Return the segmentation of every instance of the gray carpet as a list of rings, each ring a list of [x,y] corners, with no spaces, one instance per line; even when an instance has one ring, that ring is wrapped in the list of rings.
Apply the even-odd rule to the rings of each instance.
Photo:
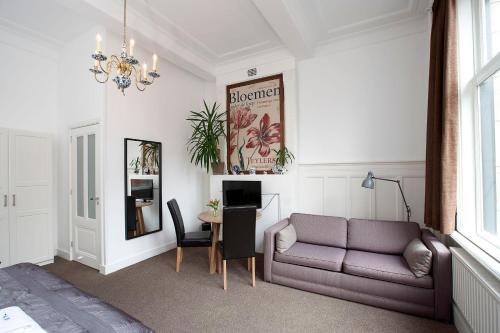
[[[171,251],[104,277],[94,270],[75,262],[70,262],[57,258],[55,263],[44,267],[74,284],[79,288],[102,299],[123,310],[158,332],[360,332],[457,332],[454,326],[430,320],[324,296],[267,283],[262,281],[263,267],[261,256],[257,261],[257,288],[250,287],[251,279],[250,273],[246,269],[246,261],[233,261],[228,263],[228,289],[225,293],[222,288],[222,275],[209,275],[207,252],[204,248],[198,249],[185,249],[184,258],[180,273],[175,273],[175,251]]]

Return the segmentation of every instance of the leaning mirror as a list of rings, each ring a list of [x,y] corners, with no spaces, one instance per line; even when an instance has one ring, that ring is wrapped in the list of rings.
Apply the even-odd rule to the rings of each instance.
[[[125,138],[124,143],[125,165],[125,229],[126,239],[131,239],[153,233],[162,230],[162,203],[161,147],[161,143],[150,141]]]

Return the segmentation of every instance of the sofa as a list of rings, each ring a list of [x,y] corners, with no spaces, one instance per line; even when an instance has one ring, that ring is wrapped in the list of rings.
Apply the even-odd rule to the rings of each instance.
[[[428,230],[422,229],[414,222],[387,221],[360,219],[350,219],[348,222],[345,218],[295,213],[267,229],[264,234],[264,281],[330,296],[406,313],[450,322],[451,313],[451,252]],[[418,237],[432,253],[432,265],[430,273],[422,277],[416,277],[410,269],[403,255],[406,245]],[[287,250],[281,253],[276,251],[276,234],[290,224],[294,225],[297,241]]]

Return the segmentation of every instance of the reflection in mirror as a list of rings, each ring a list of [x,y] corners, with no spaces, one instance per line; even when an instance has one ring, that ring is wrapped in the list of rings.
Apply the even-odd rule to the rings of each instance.
[[[125,139],[125,195],[126,239],[130,239],[162,230],[161,183],[161,143],[151,141],[131,139]]]

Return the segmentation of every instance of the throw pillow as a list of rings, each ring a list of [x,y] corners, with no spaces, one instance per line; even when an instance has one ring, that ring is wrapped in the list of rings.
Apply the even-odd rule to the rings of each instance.
[[[277,233],[276,238],[276,250],[280,253],[282,253],[289,249],[297,240],[297,237],[296,232],[294,227],[290,224]]]
[[[424,244],[419,238],[415,238],[407,245],[403,255],[407,262],[411,270],[416,277],[422,277],[429,274],[432,264],[432,253]]]

